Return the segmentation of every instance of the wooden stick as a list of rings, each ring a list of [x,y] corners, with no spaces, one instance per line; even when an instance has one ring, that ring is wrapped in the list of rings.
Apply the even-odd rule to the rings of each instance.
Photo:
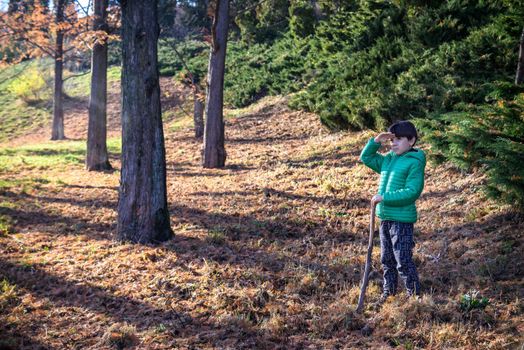
[[[369,238],[367,255],[364,274],[361,285],[361,290],[356,311],[356,313],[361,313],[363,310],[365,294],[369,280],[369,276],[371,268],[372,258],[373,240],[375,221],[375,214],[376,204],[372,202],[371,205],[370,221],[369,232]]]

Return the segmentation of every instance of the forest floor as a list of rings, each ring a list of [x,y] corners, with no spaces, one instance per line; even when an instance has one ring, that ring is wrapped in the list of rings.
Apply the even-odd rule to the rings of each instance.
[[[285,97],[269,97],[243,110],[228,111],[226,122],[227,167],[220,170],[203,169],[200,164],[201,142],[193,137],[190,118],[175,107],[181,102],[189,112],[191,104],[187,94],[163,80],[167,167],[168,201],[174,238],[158,246],[123,244],[115,241],[119,176],[119,87],[110,88],[108,117],[111,159],[115,172],[86,172],[83,165],[87,118],[86,101],[74,99],[67,102],[66,134],[71,140],[49,143],[49,129],[40,129],[4,143],[0,149],[0,349],[417,349],[520,349],[524,340],[524,217],[509,206],[502,206],[484,198],[480,186],[484,180],[478,173],[464,174],[449,165],[427,164],[425,190],[418,202],[420,219],[415,226],[416,245],[414,254],[424,293],[422,300],[409,299],[402,293],[389,300],[380,310],[370,306],[381,294],[380,250],[377,236],[373,257],[374,270],[368,290],[366,309],[362,315],[354,314],[367,247],[370,199],[376,189],[378,176],[357,161],[361,150],[372,132],[328,132],[322,128],[316,115],[287,109]]]

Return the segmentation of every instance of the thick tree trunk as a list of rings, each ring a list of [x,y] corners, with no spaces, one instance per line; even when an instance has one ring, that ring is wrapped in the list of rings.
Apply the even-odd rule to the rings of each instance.
[[[520,40],[519,51],[518,63],[515,81],[515,84],[519,85],[523,82],[524,78],[524,27],[523,29]]]
[[[89,106],[89,114],[86,165],[86,170],[108,170],[112,168],[109,162],[106,142],[107,134],[107,118],[106,114],[107,98],[107,42],[102,43],[96,43],[93,48],[91,70],[91,86]],[[94,29],[106,31],[107,0],[94,0],[94,13],[95,17],[94,24]]]
[[[202,99],[203,98],[198,87],[194,87],[194,125],[195,137],[199,139],[203,137],[204,131],[204,121],[203,117],[204,111],[204,103]]]
[[[225,166],[226,154],[224,143],[223,100],[223,92],[227,39],[229,19],[229,0],[216,0],[216,9],[213,21],[212,36],[212,46],[210,52],[207,83],[208,87],[205,112],[206,120],[204,136],[203,165],[206,168],[221,168]]]
[[[51,140],[61,140],[65,139],[64,126],[63,97],[63,35],[63,30],[58,30],[56,34],[55,60],[54,81],[53,113],[52,131]],[[56,23],[62,23],[64,20],[64,14],[65,0],[58,0],[56,4]]]
[[[167,240],[172,236],[167,203],[165,153],[160,101],[160,92],[157,56],[157,44],[159,33],[157,18],[157,1],[127,0],[121,2],[122,10],[122,164],[118,210],[117,236],[118,240],[145,243],[153,243]]]

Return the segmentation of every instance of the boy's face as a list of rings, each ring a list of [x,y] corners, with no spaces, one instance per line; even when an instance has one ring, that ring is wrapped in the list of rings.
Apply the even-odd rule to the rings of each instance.
[[[398,137],[394,136],[391,140],[392,144],[391,148],[393,152],[394,152],[398,155],[400,155],[404,153],[412,148],[416,140],[415,138],[408,139],[407,137]]]

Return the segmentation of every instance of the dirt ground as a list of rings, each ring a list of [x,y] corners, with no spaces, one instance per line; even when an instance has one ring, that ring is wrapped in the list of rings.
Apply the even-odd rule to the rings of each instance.
[[[424,291],[422,300],[409,299],[401,293],[377,310],[369,305],[380,296],[381,270],[377,238],[373,255],[374,266],[364,315],[354,314],[367,246],[369,203],[379,179],[357,159],[371,132],[327,132],[314,114],[288,110],[285,97],[270,97],[226,122],[226,169],[203,169],[200,164],[201,141],[194,139],[192,129],[169,130],[175,119],[165,120],[169,211],[175,237],[158,246],[124,244],[114,241],[120,165],[116,153],[110,156],[116,171],[101,173],[84,171],[82,164],[73,164],[64,169],[20,169],[15,173],[1,173],[0,180],[27,178],[38,184],[29,188],[21,184],[0,191],[0,213],[13,219],[13,233],[0,235],[0,280],[2,284],[0,304],[0,349],[8,349],[372,349],[490,349],[519,348],[523,343],[524,218],[521,214],[484,198],[480,187],[484,178],[477,173],[463,174],[449,165],[427,164],[425,190],[418,204],[420,219],[416,225],[415,259]],[[69,103],[65,134],[72,139],[85,139],[86,125],[85,101]],[[108,121],[110,136],[120,135],[118,91],[110,95]],[[165,112],[190,95],[163,81]],[[42,129],[9,143],[13,146],[48,140]],[[465,308],[464,297],[475,293],[490,300],[488,306]]]

